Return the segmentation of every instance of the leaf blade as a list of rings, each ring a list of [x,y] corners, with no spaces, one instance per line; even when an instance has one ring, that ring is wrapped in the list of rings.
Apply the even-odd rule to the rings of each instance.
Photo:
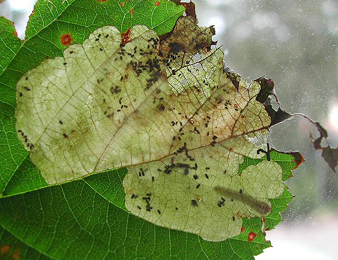
[[[23,163],[27,153],[20,144],[18,139],[7,139],[15,133],[14,118],[14,108],[16,105],[15,94],[16,96],[16,84],[20,77],[30,69],[36,67],[39,63],[47,58],[51,58],[62,55],[62,50],[66,47],[61,44],[61,37],[64,33],[68,33],[70,29],[74,32],[76,36],[75,41],[81,43],[90,34],[92,30],[107,24],[113,24],[118,25],[118,21],[111,20],[111,13],[115,12],[115,5],[120,5],[121,1],[110,1],[109,5],[103,2],[87,0],[73,0],[64,2],[64,4],[60,1],[40,1],[36,4],[33,15],[31,15],[28,25],[26,35],[26,39],[23,43],[14,35],[15,29],[11,22],[3,18],[0,21],[0,37],[1,41],[0,46],[0,50],[3,57],[8,57],[5,59],[1,59],[0,67],[5,68],[0,71],[0,99],[2,107],[0,138],[4,156],[4,161],[13,166],[1,170],[6,171],[1,175],[0,182],[0,194],[3,193],[12,176],[14,176],[17,168]],[[153,27],[160,33],[166,32],[173,27],[177,18],[182,15],[184,8],[165,1],[161,1],[161,7],[167,10],[166,15],[157,19]],[[137,20],[131,19],[132,23],[147,23],[150,27],[149,20],[142,20],[142,17],[147,17],[146,13],[150,13],[157,8],[153,1],[143,0],[136,3],[135,12],[139,9],[145,11],[145,15]],[[43,187],[41,181],[38,177],[32,187]],[[8,190],[7,194],[12,194],[30,191],[25,188],[14,192]],[[80,14],[89,19],[88,21],[82,19],[74,20],[74,17],[79,17]],[[15,151],[18,155],[16,159],[11,158],[11,151]],[[33,173],[32,178],[33,182],[37,175]],[[98,19],[100,13],[105,19]],[[7,45],[11,45],[11,50],[6,47]],[[145,6],[153,6],[147,10]],[[124,29],[129,28],[126,23]],[[90,17],[95,20],[89,20]]]

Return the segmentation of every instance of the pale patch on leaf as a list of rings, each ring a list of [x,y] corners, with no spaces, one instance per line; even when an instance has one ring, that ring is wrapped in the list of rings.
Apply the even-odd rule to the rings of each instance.
[[[163,138],[165,129],[161,132],[161,126],[155,124],[152,115],[160,112],[153,102],[161,92],[160,87],[167,84],[165,74],[162,76],[163,69],[157,57],[156,48],[158,41],[158,35],[144,26],[135,26],[130,32],[130,42],[123,46],[120,32],[114,27],[104,27],[95,31],[83,45],[73,45],[66,49],[63,57],[47,60],[37,68],[28,72],[17,84],[17,105],[16,114],[19,137],[29,151],[32,161],[38,166],[47,182],[52,184],[59,183],[85,176],[93,173],[156,159],[168,152],[168,142],[170,137]],[[157,148],[150,146],[145,146],[146,139],[153,138]],[[156,137],[149,131],[158,133]],[[166,129],[172,133],[173,129]]]
[[[242,225],[242,217],[261,217],[270,214],[271,205],[268,199],[275,198],[281,195],[285,189],[282,180],[282,170],[277,163],[270,161],[264,161],[255,166],[250,166],[239,175],[235,174],[238,164],[243,161],[243,157],[230,151],[221,145],[217,145],[213,147],[207,147],[189,152],[188,156],[184,150],[177,155],[161,161],[130,168],[124,182],[126,194],[126,206],[132,213],[157,225],[180,230],[200,235],[203,239],[211,241],[221,241],[240,234]]]
[[[161,58],[158,52],[158,37],[155,32],[143,26],[136,26],[128,33],[129,41],[124,45],[118,30],[113,27],[104,27],[95,31],[82,45],[72,45],[64,51],[64,56],[43,62],[40,66],[24,75],[17,85],[17,107],[16,112],[18,136],[30,153],[31,160],[37,165],[46,181],[51,184],[60,183],[107,170],[126,166],[130,166],[161,159],[169,156],[185,142],[193,149],[212,144],[230,138],[263,129],[271,123],[262,105],[254,100],[255,96],[259,91],[259,83],[254,84],[248,89],[244,86],[237,92],[223,72],[223,55],[221,51],[201,53],[200,66],[207,68],[211,66],[215,67],[209,77],[213,84],[204,83],[203,73],[197,72],[189,73],[188,67],[184,67],[180,73],[169,77],[169,85],[166,71],[171,67],[164,64],[169,61]],[[178,92],[173,89],[174,82],[183,76],[195,85],[188,84]]]
[[[126,208],[136,215],[156,224],[197,234],[208,240],[219,241],[239,234],[243,217],[265,216],[270,212],[271,206],[269,200],[283,194],[282,170],[274,161],[264,161],[255,166],[250,166],[238,176],[238,169],[244,157],[261,158],[257,151],[260,147],[249,141],[249,137],[259,137],[271,126],[271,120],[262,103],[256,100],[261,88],[258,82],[248,83],[239,76],[224,69],[222,50],[210,50],[213,28],[198,28],[195,19],[188,17],[179,19],[172,35],[160,43],[157,33],[142,26],[136,26],[123,35],[114,27],[104,27],[93,32],[83,45],[72,45],[64,51],[64,56],[46,61],[22,77],[17,86],[17,106],[16,113],[18,136],[30,153],[30,157],[40,170],[42,175],[49,184],[57,184],[112,169],[128,167],[129,171],[124,181],[124,189],[126,193]]]

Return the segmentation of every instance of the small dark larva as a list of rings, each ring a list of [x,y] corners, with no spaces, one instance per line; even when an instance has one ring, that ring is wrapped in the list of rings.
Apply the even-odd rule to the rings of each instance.
[[[191,200],[191,205],[195,207],[199,206],[198,205],[197,201],[195,200]]]

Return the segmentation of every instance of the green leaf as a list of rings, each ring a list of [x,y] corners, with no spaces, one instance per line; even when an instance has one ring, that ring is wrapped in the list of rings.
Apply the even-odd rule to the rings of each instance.
[[[243,227],[240,235],[222,242],[214,243],[206,241],[195,235],[154,225],[129,213],[126,208],[123,181],[128,172],[124,169],[110,171],[89,177],[85,179],[51,187],[41,176],[40,172],[31,161],[17,138],[14,115],[16,88],[17,81],[28,71],[36,67],[47,57],[51,59],[60,56],[69,43],[82,43],[92,31],[106,25],[116,26],[121,32],[125,32],[136,24],[144,24],[161,35],[171,31],[177,19],[183,12],[183,6],[176,6],[173,2],[145,0],[133,1],[96,1],[92,0],[40,1],[36,6],[34,12],[30,19],[26,33],[26,40],[22,42],[15,37],[12,25],[1,17],[0,24],[0,47],[5,59],[0,62],[1,69],[0,74],[0,152],[1,159],[0,172],[0,194],[6,197],[0,198],[0,242],[0,255],[3,249],[11,257],[13,253],[18,253],[17,248],[22,259],[70,259],[74,260],[129,259],[141,258],[148,259],[237,259],[241,260],[252,259],[271,244],[265,240],[261,218],[243,219]],[[265,229],[273,229],[280,221],[279,212],[285,209],[292,196],[285,190],[283,195],[270,201],[273,207],[270,214],[265,217]],[[271,152],[272,161],[278,163],[283,171],[283,180],[289,179],[292,170],[297,166],[294,155]],[[238,173],[243,173],[249,166],[258,165],[267,158],[254,159],[245,157]]]
[[[255,99],[260,91],[260,83],[248,83],[239,76],[237,87],[224,71],[222,50],[205,51],[212,41],[213,28],[198,28],[195,18],[183,17],[178,20],[170,37],[160,42],[156,32],[144,26],[133,26],[123,37],[116,27],[106,26],[95,30],[83,44],[75,44],[64,50],[64,57],[47,60],[35,69],[28,72],[18,81],[17,88],[16,126],[19,138],[29,152],[31,160],[39,168],[44,179],[50,184],[59,184],[118,167],[127,167],[130,173],[123,179],[127,210],[157,225],[200,235],[205,240],[218,242],[238,235],[241,231],[243,217],[264,217],[271,211],[270,199],[280,196],[284,189],[281,166],[269,159],[247,168],[238,176],[237,168],[243,157],[260,158],[260,147],[249,141],[247,136],[260,136],[272,122],[263,105]],[[61,38],[68,43],[72,42],[71,34]],[[203,67],[203,72],[195,66],[194,61]],[[194,59],[197,52],[202,58]],[[182,80],[186,80],[187,84],[181,84]]]

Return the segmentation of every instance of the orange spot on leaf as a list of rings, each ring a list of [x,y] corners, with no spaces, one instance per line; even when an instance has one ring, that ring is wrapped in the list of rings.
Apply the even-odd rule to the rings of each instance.
[[[130,9],[129,11],[133,17],[134,14],[134,9]]]
[[[248,241],[251,242],[257,237],[257,234],[253,232],[249,233],[248,237]]]
[[[16,249],[12,255],[11,258],[14,260],[20,260],[21,259],[20,250],[21,249]]]
[[[61,42],[64,46],[68,46],[68,45],[72,44],[73,40],[73,39],[69,33],[64,35],[61,37]]]
[[[123,8],[125,6],[125,2],[121,2],[120,4]]]
[[[8,254],[9,250],[10,250],[10,246],[9,245],[5,245],[0,248],[1,255],[4,255]]]
[[[155,2],[155,5],[158,6],[162,3],[159,2]]]

